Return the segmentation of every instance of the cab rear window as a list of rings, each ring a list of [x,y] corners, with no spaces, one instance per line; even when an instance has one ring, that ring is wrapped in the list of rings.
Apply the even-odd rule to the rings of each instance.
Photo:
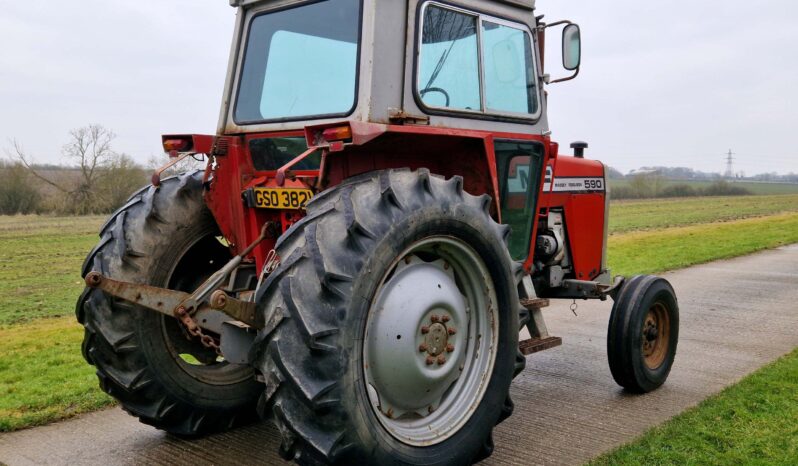
[[[250,22],[234,115],[235,123],[242,124],[287,120],[298,120],[312,117],[341,116],[351,113],[355,105],[357,85],[360,32],[361,0],[323,0],[257,15]]]
[[[250,141],[249,146],[252,162],[256,170],[261,171],[271,171],[276,170],[307,150],[307,144],[304,137],[278,137],[276,138],[264,138],[254,139]],[[293,167],[293,170],[318,170],[320,166],[320,151],[306,158]]]

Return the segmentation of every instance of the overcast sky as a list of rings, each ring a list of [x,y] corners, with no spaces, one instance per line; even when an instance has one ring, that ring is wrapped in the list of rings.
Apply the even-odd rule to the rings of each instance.
[[[549,114],[553,136],[569,153],[568,144],[577,139],[589,141],[588,154],[624,171],[646,165],[686,166],[705,171],[723,171],[726,150],[736,152],[735,170],[747,173],[798,171],[798,4],[795,0],[714,0],[645,1],[539,0],[537,14],[545,14],[548,21],[567,18],[582,25],[583,69],[577,80],[550,86]],[[59,153],[70,129],[98,122],[119,134],[114,147],[143,163],[159,152],[160,133],[211,132],[215,130],[235,13],[226,0],[83,0],[70,2],[46,0],[0,0],[0,147],[8,147],[9,138],[17,138],[38,162],[59,163]],[[547,70],[555,75],[559,54],[551,51]],[[548,44],[556,44],[560,37],[553,35]]]

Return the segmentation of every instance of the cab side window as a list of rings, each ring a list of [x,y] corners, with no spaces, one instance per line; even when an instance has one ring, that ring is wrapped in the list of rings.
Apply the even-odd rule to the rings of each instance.
[[[503,112],[535,114],[538,104],[535,82],[534,63],[529,35],[519,29],[486,21],[482,21],[482,33],[484,48],[484,66],[486,105],[488,109]]]
[[[418,80],[420,97],[426,105],[433,107],[443,107],[456,109],[479,110],[481,106],[477,25],[477,17],[430,5],[425,11],[422,36]]]
[[[533,43],[528,29],[525,25],[513,23],[474,12],[468,12],[428,1],[423,7],[416,81],[416,92],[424,106],[431,108],[515,116],[529,118],[539,114],[538,91]]]

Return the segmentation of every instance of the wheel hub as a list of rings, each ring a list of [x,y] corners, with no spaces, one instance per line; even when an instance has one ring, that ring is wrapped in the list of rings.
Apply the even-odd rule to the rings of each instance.
[[[660,303],[655,303],[649,310],[644,321],[642,332],[642,352],[645,363],[649,368],[654,369],[660,366],[665,359],[668,348],[669,328],[669,319],[665,307]]]
[[[448,336],[449,338],[447,327],[441,323],[435,323],[430,326],[424,342],[422,346],[427,354],[431,356],[438,356],[448,348],[452,349],[448,352],[452,352],[454,347],[448,343]],[[422,335],[424,329],[422,326]]]
[[[402,262],[392,277],[383,287],[372,324],[368,348],[370,369],[374,375],[373,385],[379,395],[379,410],[385,414],[391,411],[391,417],[396,417],[410,411],[425,415],[429,413],[429,407],[436,409],[444,392],[459,375],[455,362],[463,356],[462,352],[456,352],[457,338],[455,322],[468,322],[465,299],[457,288],[452,270],[445,270],[443,260],[428,263],[414,256]],[[452,350],[446,354],[447,347]]]
[[[435,237],[420,241],[405,251],[387,273],[372,302],[363,342],[365,387],[378,419],[394,437],[408,444],[419,446],[433,445],[453,435],[468,419],[480,402],[489,381],[496,355],[498,312],[496,308],[496,292],[485,265],[476,253],[467,245],[450,237]]]
[[[658,331],[656,325],[649,325],[644,332],[647,340],[650,342],[656,340],[656,339],[658,335]]]

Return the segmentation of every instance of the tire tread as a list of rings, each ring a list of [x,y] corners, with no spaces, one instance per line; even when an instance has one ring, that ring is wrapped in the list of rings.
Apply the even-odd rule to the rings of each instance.
[[[258,405],[260,416],[273,419],[282,436],[281,455],[302,464],[321,464],[336,463],[355,447],[347,436],[346,414],[339,411],[342,386],[336,381],[344,359],[348,357],[336,343],[339,335],[338,322],[343,318],[345,298],[351,297],[352,282],[363,265],[363,256],[370,253],[376,243],[392,225],[397,212],[407,211],[423,206],[432,199],[454,206],[464,201],[489,219],[490,196],[471,196],[463,191],[463,178],[456,176],[445,181],[424,168],[414,172],[407,170],[387,170],[360,175],[316,196],[306,205],[308,215],[291,227],[277,243],[278,257],[287,257],[257,292],[257,302],[267,321],[276,314],[284,315],[276,324],[259,335],[254,351],[256,362],[266,381],[266,390]],[[368,221],[359,217],[362,208],[355,197],[356,192],[360,197],[377,199],[382,208],[367,211]],[[324,216],[325,233],[341,241],[337,244],[321,244],[318,236],[321,212]],[[508,393],[498,422],[512,414],[513,405]],[[489,456],[493,448],[492,438],[488,440],[473,460]],[[497,237],[506,242],[509,228],[496,224],[491,218]],[[518,351],[513,372],[516,376],[525,367],[526,359]]]
[[[161,383],[140,350],[139,337],[136,332],[136,308],[106,295],[100,290],[85,288],[76,304],[76,318],[84,327],[83,355],[87,362],[95,366],[100,388],[119,400],[123,409],[135,416],[142,422],[178,435],[195,436],[222,430],[232,425],[247,422],[255,417],[254,398],[251,406],[240,411],[231,410],[227,412],[196,408],[190,401],[171,393]],[[100,230],[100,240],[88,255],[81,269],[83,278],[92,270],[124,280],[141,281],[141,274],[145,267],[157,267],[149,253],[149,245],[167,232],[174,230],[197,215],[210,215],[202,198],[201,172],[193,171],[162,180],[160,187],[147,186],[133,194],[129,200],[107,220]]]

